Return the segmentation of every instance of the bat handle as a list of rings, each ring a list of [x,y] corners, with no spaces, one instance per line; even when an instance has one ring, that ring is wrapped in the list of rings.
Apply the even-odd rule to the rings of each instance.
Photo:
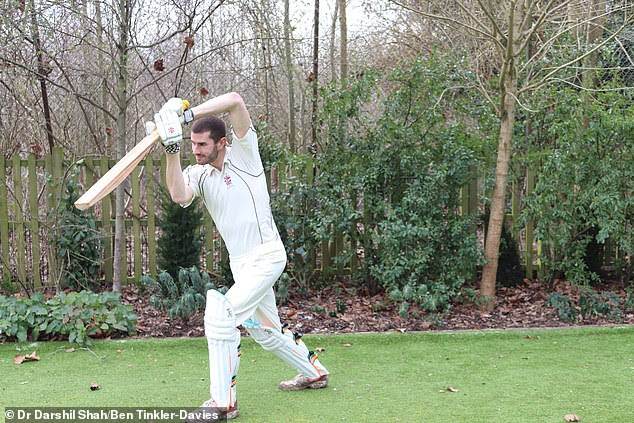
[[[183,114],[180,117],[180,123],[187,123],[191,122],[194,118],[193,112],[190,110],[190,104],[188,100],[184,99],[182,101]]]

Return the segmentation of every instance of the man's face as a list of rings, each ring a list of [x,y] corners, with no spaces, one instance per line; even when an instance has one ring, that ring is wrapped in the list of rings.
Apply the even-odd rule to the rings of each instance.
[[[209,132],[199,133],[195,133],[191,133],[192,150],[194,155],[195,155],[197,164],[203,165],[208,164],[212,164],[218,160],[219,154],[225,147],[226,143],[226,137],[221,138],[216,144],[209,136]]]

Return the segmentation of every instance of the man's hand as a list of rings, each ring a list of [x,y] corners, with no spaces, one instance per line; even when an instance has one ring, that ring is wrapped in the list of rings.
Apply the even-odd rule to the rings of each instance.
[[[169,110],[175,112],[179,117],[181,123],[188,123],[192,121],[194,117],[193,113],[190,109],[190,105],[188,101],[180,98],[175,97],[170,99],[162,106],[161,111]]]
[[[180,144],[183,140],[182,129],[178,115],[175,111],[167,109],[162,109],[153,117],[155,118],[154,122],[160,137],[166,153],[170,154],[174,154],[180,151]]]

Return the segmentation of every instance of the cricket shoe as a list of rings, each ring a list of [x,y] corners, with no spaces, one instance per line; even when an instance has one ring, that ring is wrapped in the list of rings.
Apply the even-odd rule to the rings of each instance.
[[[308,389],[319,389],[327,387],[328,383],[328,375],[323,375],[317,379],[312,380],[302,374],[299,374],[290,380],[281,382],[279,385],[280,390],[290,391]]]
[[[203,423],[223,421],[234,419],[238,417],[239,413],[236,402],[234,406],[229,408],[217,407],[211,399],[206,401],[197,409],[189,413],[184,421],[186,423]]]

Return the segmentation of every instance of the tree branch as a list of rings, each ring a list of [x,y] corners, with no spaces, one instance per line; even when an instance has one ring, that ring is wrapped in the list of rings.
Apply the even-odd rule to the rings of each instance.
[[[563,35],[578,27],[579,26],[584,25],[592,21],[609,15],[617,11],[622,11],[630,9],[632,7],[624,7],[624,8],[613,10],[609,12],[586,19],[562,30],[543,43],[536,53],[525,63],[521,70],[523,71],[531,62],[535,59],[558,38]],[[531,31],[528,38],[526,38],[522,46],[523,49],[530,39],[530,38],[536,31],[537,27],[534,27],[534,30]]]
[[[555,7],[554,9],[550,10],[550,8],[556,0],[550,0],[543,12],[534,23],[531,28],[526,30],[527,31],[522,32],[522,37],[523,41],[521,42],[520,47],[517,51],[519,56],[526,47],[534,35],[541,26],[548,15],[554,12],[568,3],[568,1],[565,1]],[[532,58],[528,60],[530,61]],[[528,19],[527,17],[524,18]]]
[[[551,77],[562,69],[570,66],[582,60],[604,46],[618,36],[626,27],[634,22],[634,18],[631,18],[625,22],[620,28],[599,44],[582,55],[562,65],[555,68],[547,74],[538,82],[530,84],[519,90],[520,93],[528,91],[540,87],[548,82]]]
[[[499,40],[490,34],[472,26],[458,20],[450,18],[446,16],[432,14],[428,13],[415,9],[403,4],[396,0],[389,0],[389,2],[393,3],[403,8],[412,12],[431,19],[439,20],[449,22],[484,36],[488,40],[493,42],[504,50],[505,46]]]
[[[100,105],[96,103],[91,99],[81,94],[62,85],[42,74],[29,68],[29,67],[22,64],[14,61],[4,56],[0,56],[0,60],[2,60],[13,65],[25,70],[35,76],[44,78],[47,82],[56,87],[61,89],[66,92],[71,94],[77,98],[86,101],[94,107],[104,112],[113,119],[115,119],[114,115]]]
[[[496,21],[495,18],[491,12],[491,10],[485,6],[482,2],[482,0],[477,0],[478,3],[480,7],[488,18],[492,25],[493,25],[494,31],[498,33],[502,40],[502,44],[507,44],[505,43],[509,41],[508,40],[507,38],[501,30]],[[458,3],[460,5],[461,5],[459,1]]]

